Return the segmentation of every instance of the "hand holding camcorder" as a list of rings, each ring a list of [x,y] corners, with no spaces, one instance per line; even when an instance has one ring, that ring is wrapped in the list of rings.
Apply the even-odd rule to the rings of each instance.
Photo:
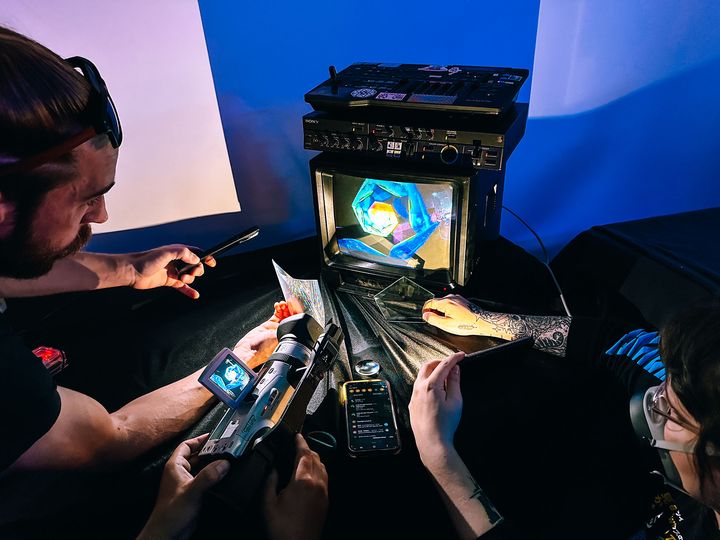
[[[213,493],[240,509],[255,496],[272,468],[282,468],[275,463],[292,453],[295,435],[300,432],[306,416],[307,406],[319,383],[336,361],[344,337],[340,328],[331,322],[324,329],[310,316],[304,313],[289,317],[280,323],[277,330],[278,346],[257,374],[228,349],[221,351],[208,366],[199,381],[230,407],[213,431],[200,452],[200,458],[206,462],[218,459],[229,459],[232,464],[231,472]]]

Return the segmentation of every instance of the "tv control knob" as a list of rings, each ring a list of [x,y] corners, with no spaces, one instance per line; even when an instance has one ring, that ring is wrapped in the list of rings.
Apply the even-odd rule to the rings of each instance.
[[[330,145],[330,141],[328,136],[327,135],[323,135],[320,137],[320,141],[323,146],[327,147]]]
[[[331,140],[331,142],[330,146],[333,148],[339,148],[340,144],[340,140],[339,137],[335,136],[333,136]]]
[[[455,163],[457,160],[459,155],[458,151],[456,147],[452,145],[446,145],[441,149],[440,154],[440,158],[442,162],[449,165]]]
[[[359,139],[355,139],[352,143],[352,149],[358,151],[362,151],[364,148],[363,141]]]
[[[376,139],[371,139],[369,144],[369,148],[371,151],[382,152],[384,148],[382,142]]]
[[[351,143],[349,138],[348,137],[344,137],[342,140],[342,148],[345,149],[350,149],[351,147]]]

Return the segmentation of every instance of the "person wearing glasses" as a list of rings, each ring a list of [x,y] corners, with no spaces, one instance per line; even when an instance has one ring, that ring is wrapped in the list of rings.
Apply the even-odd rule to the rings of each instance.
[[[719,540],[720,508],[720,303],[693,306],[675,315],[659,333],[638,330],[625,334],[603,354],[592,357],[590,344],[599,338],[598,330],[581,318],[524,316],[489,312],[455,294],[426,302],[423,310],[425,322],[451,333],[461,335],[481,335],[512,339],[532,335],[537,349],[611,372],[625,390],[624,394],[630,403],[630,419],[636,434],[657,451],[650,474],[663,480],[658,493],[647,502],[647,522],[632,540],[687,539]],[[457,353],[441,361],[430,362],[422,366],[416,379],[410,404],[410,421],[422,461],[440,489],[461,538],[527,538],[514,524],[503,521],[502,508],[496,508],[472,476],[454,446],[453,439],[461,417],[463,400],[460,390],[460,361],[465,354]],[[703,504],[690,508],[691,513],[682,516],[668,486],[675,487]]]
[[[186,245],[167,246],[140,253],[120,255],[93,254],[80,251],[91,235],[91,224],[108,220],[104,196],[115,185],[115,170],[123,134],[115,107],[96,66],[79,56],[65,60],[40,44],[9,29],[0,27],[0,297],[40,296],[64,292],[124,286],[140,289],[171,287],[193,299],[199,296],[190,283],[204,272],[202,263],[187,275],[178,275],[173,261],[195,264],[201,261]],[[112,413],[87,395],[56,385],[40,360],[25,346],[0,313],[0,369],[2,373],[0,407],[3,411],[4,435],[0,450],[0,475],[36,470],[78,469],[127,462],[192,426],[217,401],[198,381],[198,372],[140,397]],[[273,351],[278,319],[272,318],[245,336],[235,348],[254,366]]]

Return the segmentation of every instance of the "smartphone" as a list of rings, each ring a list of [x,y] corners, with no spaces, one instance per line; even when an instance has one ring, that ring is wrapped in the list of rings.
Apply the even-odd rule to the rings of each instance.
[[[343,384],[342,395],[345,413],[348,447],[349,454],[354,457],[395,454],[400,451],[400,442],[390,386],[387,381],[378,379],[350,381]]]
[[[260,231],[259,227],[255,226],[253,227],[233,236],[218,244],[198,254],[201,264],[209,257],[214,257],[221,254],[238,245],[254,238],[258,235]],[[186,264],[179,261],[178,268],[178,275],[192,271],[198,264]]]

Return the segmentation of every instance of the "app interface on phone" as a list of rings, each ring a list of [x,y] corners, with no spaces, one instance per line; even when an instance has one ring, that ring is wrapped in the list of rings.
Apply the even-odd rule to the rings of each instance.
[[[349,438],[349,446],[352,451],[365,451],[394,449],[398,447],[398,440],[387,383],[382,381],[374,382],[358,384],[348,384],[347,389],[347,418]]]
[[[249,373],[230,356],[228,355],[221,363],[210,378],[220,389],[233,399],[237,399],[250,381],[251,377]]]

